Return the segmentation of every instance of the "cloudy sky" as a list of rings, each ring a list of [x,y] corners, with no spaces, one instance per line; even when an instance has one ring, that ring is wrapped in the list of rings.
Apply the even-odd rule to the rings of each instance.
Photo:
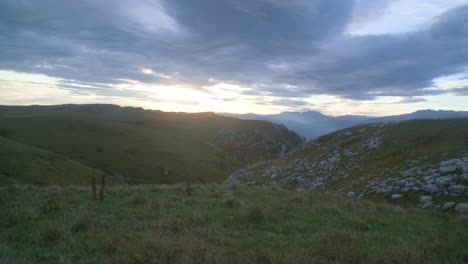
[[[0,104],[114,103],[170,111],[207,111],[241,113],[252,112],[265,114],[286,111],[316,110],[335,115],[348,114],[384,115],[402,113],[422,109],[441,109],[468,110],[468,0],[189,0],[0,0]]]

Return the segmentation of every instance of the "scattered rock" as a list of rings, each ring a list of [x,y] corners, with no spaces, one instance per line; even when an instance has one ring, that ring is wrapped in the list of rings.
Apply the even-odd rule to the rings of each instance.
[[[426,208],[430,208],[432,205],[432,201],[426,201],[419,207],[425,209]]]
[[[462,178],[460,179],[464,179],[463,180],[468,182],[468,173],[464,173],[460,176]]]
[[[440,166],[439,169],[441,172],[452,172],[456,170],[457,168],[457,167],[452,165],[448,165],[446,166]]]
[[[442,209],[446,210],[452,208],[455,204],[455,202],[449,202],[445,203],[442,207]]]
[[[461,194],[465,192],[468,188],[467,186],[461,185],[456,185],[448,187],[448,191],[452,193]]]
[[[395,199],[399,199],[404,195],[398,194],[393,194],[392,193],[391,198],[395,200]]]
[[[468,203],[460,203],[455,206],[455,211],[460,212],[458,213],[468,214]]]
[[[355,197],[355,193],[350,191],[351,192],[349,192],[345,195],[349,198],[354,198]]]
[[[426,192],[432,193],[436,193],[440,191],[439,187],[436,187],[438,186],[431,184],[426,185],[422,186],[422,190]]]
[[[421,202],[432,201],[432,197],[430,196],[420,196],[420,199],[419,199]]]
[[[436,179],[437,184],[440,186],[444,187],[448,186],[452,183],[453,179],[453,177],[451,176],[442,176],[444,177],[440,177]]]

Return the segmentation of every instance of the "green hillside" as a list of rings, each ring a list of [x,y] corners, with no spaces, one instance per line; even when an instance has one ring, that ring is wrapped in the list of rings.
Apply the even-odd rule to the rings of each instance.
[[[189,114],[185,113],[169,113],[145,110],[138,108],[123,108],[113,105],[64,105],[62,106],[0,107],[0,136],[62,155],[90,167],[98,169],[123,182],[136,183],[170,183],[181,182],[189,178],[193,181],[209,182],[220,181],[235,170],[247,164],[261,160],[270,159],[302,143],[302,139],[296,134],[279,125],[261,121],[249,121],[223,117],[210,113]]]
[[[15,142],[6,138],[0,137],[0,183],[4,184],[18,182],[32,183],[42,185],[52,183],[60,185],[69,184],[89,184],[91,177],[102,175],[102,172],[83,165],[62,156],[31,146]]]
[[[432,207],[450,209],[467,212],[468,206],[468,119],[420,120],[382,124],[362,125],[339,131],[310,142],[282,158],[258,163],[237,171],[229,177],[226,183],[241,183],[264,186],[281,186],[294,189],[318,190],[352,197],[360,197],[390,201],[396,203],[411,203],[426,208]]]
[[[89,189],[70,187],[60,188],[24,186],[0,188],[1,215],[0,222],[0,263],[219,263],[407,263],[412,264],[427,263],[468,263],[468,219],[460,215],[390,205],[362,200],[352,200],[316,193],[244,187],[224,187],[213,185],[194,186],[191,195],[185,195],[184,186],[117,186],[109,188],[101,205],[95,204]]]

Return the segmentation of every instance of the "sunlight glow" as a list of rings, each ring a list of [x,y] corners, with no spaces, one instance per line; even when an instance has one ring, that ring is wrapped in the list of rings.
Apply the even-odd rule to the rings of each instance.
[[[167,111],[202,112],[209,111],[213,112],[273,114],[288,111],[303,111],[314,110],[330,115],[346,115],[355,114],[380,116],[405,113],[423,109],[443,109],[466,110],[467,96],[451,95],[457,89],[468,86],[468,73],[442,77],[434,80],[434,85],[438,88],[446,90],[448,94],[433,96],[421,96],[406,104],[403,97],[388,97],[382,96],[372,100],[360,101],[345,99],[330,95],[318,95],[305,98],[285,98],[267,94],[253,95],[246,93],[257,87],[245,87],[212,79],[212,85],[198,87],[191,85],[187,85],[172,78],[170,84],[150,84],[132,80],[121,80],[121,83],[108,85],[108,89],[103,94],[100,84],[75,83],[70,80],[65,80],[40,74],[5,71],[0,71],[0,104],[49,104],[72,103],[100,103],[104,102],[118,104],[124,106],[138,106],[146,108]],[[300,106],[276,104],[278,100],[299,100],[305,103]],[[63,83],[87,89],[79,93],[62,87]],[[171,77],[143,67],[142,73],[167,77],[163,79],[169,79]],[[121,96],[116,92],[128,92],[136,95]],[[292,85],[289,89],[295,89]]]

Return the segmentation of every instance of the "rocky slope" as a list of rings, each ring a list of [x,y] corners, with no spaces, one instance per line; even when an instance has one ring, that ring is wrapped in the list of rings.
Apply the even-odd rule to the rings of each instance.
[[[361,197],[417,205],[423,208],[442,208],[468,213],[468,119],[429,120],[419,120],[394,123],[363,125],[339,131],[314,140],[278,159],[257,163],[246,167],[232,174],[224,183],[238,183],[265,186],[277,186],[302,190],[321,191],[331,192],[351,198]]]
[[[255,126],[236,127],[232,126],[221,128],[211,142],[215,146],[223,150],[228,155],[239,157],[242,161],[247,163],[251,160],[256,159],[260,156],[264,160],[281,157],[294,148],[304,143],[304,141],[299,135],[292,131],[288,130],[285,126],[268,123],[262,123]]]

